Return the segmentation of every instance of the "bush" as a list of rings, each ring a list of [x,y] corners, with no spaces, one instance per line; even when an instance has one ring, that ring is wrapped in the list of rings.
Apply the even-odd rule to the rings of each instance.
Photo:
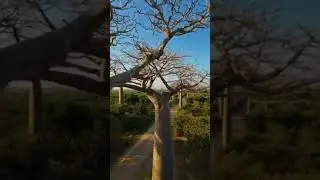
[[[240,179],[257,179],[257,178],[266,180],[277,179],[313,179],[319,176],[318,172],[320,168],[320,162],[319,155],[320,151],[319,118],[318,113],[302,112],[279,111],[267,114],[257,114],[249,117],[247,121],[249,125],[246,134],[243,139],[231,142],[225,154],[221,159],[220,164],[215,169],[217,179]]]
[[[180,112],[178,112],[175,116],[172,122],[172,130],[173,128],[177,135],[178,136],[184,136],[184,126],[185,122],[190,120],[192,117],[189,112],[189,114],[184,114]]]
[[[285,128],[293,130],[298,130],[302,128],[307,124],[309,124],[318,118],[311,114],[308,114],[310,115],[301,112],[295,111],[274,111],[276,112],[269,113],[257,114],[253,114],[247,118],[247,125],[250,130],[255,131],[261,132],[259,131],[265,131],[266,125],[268,122],[271,123],[275,123],[285,127]]]
[[[109,143],[111,147],[109,148],[114,152],[118,152],[119,150],[122,146],[121,136],[123,132],[123,124],[121,120],[113,115],[111,115],[110,118],[109,135],[110,143]]]
[[[147,104],[149,101],[146,95],[142,93],[134,92],[129,92],[131,93],[127,93],[125,96],[125,102],[131,105],[137,104],[140,103]]]
[[[129,115],[125,115],[121,120],[123,124],[123,129],[124,133],[135,133],[133,134],[139,133],[143,133],[147,131],[151,126],[153,123],[154,122],[152,117],[146,116]]]
[[[138,115],[143,115],[145,116],[152,115],[152,114],[149,108],[146,104],[140,103],[133,105],[127,104],[125,103],[121,105],[117,104],[112,104],[111,107],[111,112],[119,115],[120,116],[127,114]]]
[[[142,102],[138,103],[138,104],[134,106],[133,110],[133,114],[138,115],[143,115],[147,116],[151,114],[150,111],[149,107],[144,103],[140,103]]]
[[[210,136],[210,118],[208,117],[193,117],[183,123],[183,131],[186,137],[191,140],[208,140]]]
[[[182,114],[184,111],[177,113],[172,123],[173,128],[172,126],[174,132],[179,136],[183,136],[185,137],[191,142],[193,142],[189,144],[196,147],[197,150],[202,149],[208,149],[209,147],[210,127],[210,117],[208,116],[203,116],[195,117],[190,114],[192,113],[188,113]]]
[[[203,149],[200,152],[199,147],[194,145],[198,143],[197,142],[189,141],[184,142],[180,141],[176,141],[175,144],[174,151],[175,149],[175,166],[177,169],[177,176],[179,180],[194,179],[209,180],[210,168],[210,161],[208,157],[210,157],[209,148]]]
[[[47,108],[45,112],[47,121],[47,128],[48,128],[55,132],[59,132],[59,134],[67,135],[72,136],[77,136],[83,132],[84,131],[93,129],[93,122],[94,118],[90,111],[89,112],[88,108],[83,105],[74,103],[66,103],[62,104],[49,104],[49,108]]]

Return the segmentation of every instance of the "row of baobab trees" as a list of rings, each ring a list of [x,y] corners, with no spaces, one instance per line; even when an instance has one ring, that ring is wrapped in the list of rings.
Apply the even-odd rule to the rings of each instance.
[[[245,119],[252,113],[268,113],[288,109],[295,109],[299,111],[301,107],[307,108],[310,107],[311,95],[307,90],[301,91],[297,91],[289,92],[281,94],[269,94],[249,91],[236,87],[226,89],[218,99],[217,103],[218,109],[218,117],[222,120],[221,127],[221,145],[223,149],[226,149],[229,142],[233,139],[237,139],[241,138],[245,135],[246,131],[246,123]]]
[[[180,110],[183,106],[187,104],[187,101],[190,96],[191,95],[195,95],[208,94],[208,92],[199,91],[198,89],[198,92],[193,92],[185,91],[182,89],[181,88],[177,94],[170,97],[170,100],[178,100],[178,107]],[[123,87],[120,87],[117,89],[118,93],[118,104],[121,105],[124,103],[125,97],[125,92]]]
[[[0,88],[4,88],[10,81],[23,80],[32,82],[30,93],[30,132],[36,133],[41,127],[41,80],[52,82],[103,96],[109,96],[111,87],[126,87],[145,93],[153,104],[155,108],[155,118],[152,180],[169,180],[174,178],[172,140],[169,123],[170,113],[168,105],[169,97],[177,93],[182,89],[192,90],[200,85],[208,78],[208,74],[199,70],[194,66],[183,62],[185,56],[177,54],[169,50],[168,46],[173,38],[181,38],[190,33],[209,27],[209,17],[211,21],[211,44],[212,50],[211,65],[210,100],[213,105],[221,93],[230,87],[237,86],[256,91],[281,92],[301,86],[316,82],[318,79],[296,79],[291,82],[290,76],[282,77],[289,69],[298,68],[297,64],[304,56],[308,56],[307,50],[318,48],[318,40],[308,31],[302,27],[298,28],[302,33],[297,37],[293,36],[280,37],[274,34],[271,16],[277,12],[248,8],[237,11],[227,11],[229,5],[219,5],[212,1],[194,0],[187,1],[177,0],[158,1],[154,0],[144,0],[145,6],[134,12],[139,16],[143,16],[148,20],[147,29],[161,35],[157,46],[152,46],[141,40],[136,39],[130,43],[133,48],[125,52],[125,57],[116,58],[110,55],[110,48],[119,46],[122,38],[132,35],[139,35],[132,27],[142,25],[131,17],[134,1],[129,0],[117,1],[100,1],[96,0],[84,1],[30,1],[17,0],[1,4],[2,13],[1,33],[15,40],[0,50],[1,66]],[[212,168],[214,168],[221,152],[221,123],[216,117],[219,109],[212,105],[211,132],[211,146]],[[159,92],[153,89],[152,85],[158,77],[167,88],[167,92]],[[51,9],[65,14],[65,20],[48,16]],[[288,55],[280,59],[270,55],[284,52]],[[87,66],[80,62],[83,58],[95,66]],[[165,78],[174,75],[177,79],[171,83]],[[72,18],[69,14],[76,14],[76,18]],[[114,75],[110,77],[110,70]]]

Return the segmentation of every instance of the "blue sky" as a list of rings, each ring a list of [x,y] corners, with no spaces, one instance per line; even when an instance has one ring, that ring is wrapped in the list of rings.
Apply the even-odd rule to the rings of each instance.
[[[199,29],[198,31],[194,32],[181,36],[173,38],[170,42],[168,46],[169,49],[177,53],[191,56],[187,59],[190,63],[198,65],[201,69],[203,68],[209,71],[210,57],[210,29],[208,28],[206,29]],[[163,39],[161,34],[153,34],[153,32],[146,30],[142,28],[138,28],[138,35],[144,40],[151,45],[155,47]],[[136,5],[138,9],[140,9],[146,6],[145,2],[142,0],[136,1]],[[139,23],[146,25],[150,24],[147,19],[141,16],[139,18]]]
[[[210,33],[209,29],[203,30],[201,29],[196,32],[188,34],[183,36],[176,37],[170,41],[168,48],[170,48],[168,49],[175,51],[174,52],[188,55],[192,56],[191,57],[187,59],[192,63],[196,63],[201,68],[205,68],[209,70],[210,52]],[[149,43],[153,45],[156,43],[160,42],[162,38],[161,35],[156,36],[151,33],[152,32],[141,30],[141,35],[143,32],[144,36],[144,39]]]
[[[222,0],[220,1],[226,4],[236,4],[240,6],[245,6],[249,3],[251,2],[255,3],[258,7],[271,8],[283,8],[283,10],[281,14],[278,19],[278,22],[283,26],[294,25],[298,23],[308,26],[312,25],[313,26],[319,27],[320,23],[318,21],[319,16],[320,18],[320,13],[319,9],[320,5],[320,1],[318,0],[310,0],[306,1],[300,0]]]

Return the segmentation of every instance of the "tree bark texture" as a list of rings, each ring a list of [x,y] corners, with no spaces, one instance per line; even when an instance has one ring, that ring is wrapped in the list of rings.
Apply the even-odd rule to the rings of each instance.
[[[119,91],[118,89],[119,93],[118,91],[119,95],[119,102],[120,106],[122,103],[123,105],[124,97],[123,87],[119,87]]]
[[[51,67],[65,61],[67,53],[72,51],[77,52],[81,52],[88,47],[87,43],[91,37],[93,32],[99,28],[105,21],[109,19],[110,8],[110,4],[107,2],[105,8],[95,14],[86,13],[80,16],[68,25],[55,31],[46,33],[30,40],[26,40],[18,44],[12,45],[8,47],[0,49],[0,53],[1,63],[0,70],[2,73],[0,80],[0,88],[6,86],[9,81],[24,79],[37,76],[41,76],[41,74]]]
[[[179,94],[179,108],[181,109],[183,105],[182,98],[182,90],[180,90],[178,94]]]
[[[211,106],[210,131],[210,169],[211,167],[210,175],[210,179],[214,179],[214,169],[217,165],[219,161],[219,157],[221,156],[222,150],[222,140],[221,136],[222,126],[221,118],[219,118],[219,107],[218,102],[217,102],[219,97],[223,91],[228,85],[224,83],[220,83],[216,81],[211,80],[210,84],[212,88],[210,88],[210,102]]]
[[[170,120],[171,120],[170,114],[169,103],[169,93],[164,92],[156,98],[154,105],[155,107],[155,118],[154,135],[153,158],[152,176],[152,180],[174,180],[174,157],[172,137],[171,130]]]

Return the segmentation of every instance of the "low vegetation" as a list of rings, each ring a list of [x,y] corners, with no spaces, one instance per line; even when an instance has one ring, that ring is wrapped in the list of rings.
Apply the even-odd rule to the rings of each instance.
[[[307,107],[296,109],[302,105],[286,104],[279,105],[271,108],[269,112],[251,112],[246,119],[246,125],[247,129],[245,135],[242,139],[231,142],[220,161],[219,166],[214,169],[217,180],[231,180],[235,179],[242,180],[254,180],[258,179],[265,180],[306,180],[319,179],[320,175],[320,163],[319,159],[320,155],[320,138],[319,134],[320,126],[320,115],[318,111],[319,103],[317,96],[313,95],[310,99],[310,103]]]
[[[44,92],[43,98],[43,130],[36,136],[27,135],[28,117],[28,91],[18,90],[20,91],[6,92],[1,95],[0,132],[0,177],[7,179],[67,179],[106,179],[106,152],[108,148],[105,144],[106,126],[109,120],[110,126],[109,132],[110,138],[110,160],[109,165],[113,165],[118,157],[122,155],[127,148],[134,144],[138,136],[144,134],[154,121],[154,114],[151,106],[146,96],[141,93],[131,92],[125,92],[125,104],[119,105],[116,91],[111,93],[110,102],[110,114],[108,99],[86,93],[71,91]],[[185,106],[174,115],[172,123],[174,133],[176,137],[175,148],[176,165],[179,179],[188,179],[192,177],[198,179],[208,179],[209,163],[207,156],[209,152],[209,105],[207,94],[204,102],[196,101]],[[195,111],[191,109],[201,109],[201,113]]]

